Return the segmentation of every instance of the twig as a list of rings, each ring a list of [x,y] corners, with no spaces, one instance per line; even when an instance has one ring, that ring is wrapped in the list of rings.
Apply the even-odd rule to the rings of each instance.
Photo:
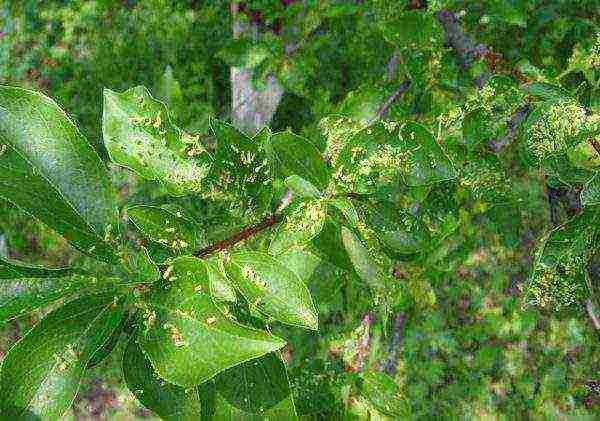
[[[596,313],[595,312],[594,305],[591,299],[589,299],[585,301],[585,306],[588,314],[592,322],[592,323],[596,330],[600,331],[600,319]]]
[[[273,214],[266,217],[259,223],[245,227],[244,229],[228,238],[217,242],[197,251],[194,255],[199,258],[205,258],[219,251],[225,250],[262,232],[280,223],[283,219],[282,211],[292,203],[294,199],[294,195],[291,190],[287,190]]]
[[[229,248],[240,242],[248,239],[255,235],[256,235],[281,222],[282,218],[282,214],[273,214],[263,219],[260,223],[246,227],[241,231],[228,238],[215,243],[196,252],[195,256],[199,258],[205,258],[212,254]]]
[[[519,127],[532,110],[531,104],[526,104],[516,110],[507,121],[507,131],[503,137],[490,139],[488,143],[491,150],[495,152],[498,152],[513,143],[517,136],[519,129]]]
[[[381,370],[390,376],[394,376],[396,372],[398,363],[398,358],[401,351],[404,340],[404,330],[407,318],[404,313],[397,313],[394,317],[393,331],[391,337],[388,348],[388,358],[382,363]]]
[[[380,107],[376,113],[374,117],[369,123],[370,124],[382,118],[387,112],[393,103],[404,93],[408,90],[411,85],[411,81],[407,80],[401,84],[399,88],[390,95],[387,99]]]
[[[354,359],[353,364],[351,368],[355,372],[361,371],[364,367],[365,362],[370,352],[371,348],[372,337],[371,332],[371,327],[375,319],[374,314],[369,312],[363,318],[361,322],[361,326],[364,330],[361,336],[358,340],[357,347],[357,352]]]
[[[444,30],[448,44],[454,49],[458,56],[462,68],[466,70],[470,67],[474,60],[485,56],[488,52],[488,48],[483,44],[477,44],[468,36],[463,31],[456,16],[453,12],[446,10],[442,10],[437,13],[437,18]],[[476,79],[475,83],[480,89],[484,85],[487,79],[487,74]]]

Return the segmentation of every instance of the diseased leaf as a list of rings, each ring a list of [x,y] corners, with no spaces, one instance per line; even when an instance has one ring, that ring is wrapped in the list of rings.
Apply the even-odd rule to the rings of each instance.
[[[331,218],[327,218],[320,234],[313,239],[312,243],[321,256],[332,264],[341,269],[352,271],[353,269],[353,265],[346,251],[342,240],[341,231],[341,225],[336,221]]]
[[[589,208],[566,223],[552,231],[542,239],[536,251],[533,270],[526,293],[527,301],[543,307],[551,306],[556,309],[566,307],[582,301],[588,295],[587,274],[587,266],[598,240],[598,233],[596,229],[600,216],[594,208]]]
[[[77,392],[87,364],[96,352],[110,337],[121,321],[124,309],[122,305],[117,304],[112,293],[82,297],[55,310],[48,315],[8,352],[3,361],[0,377],[0,413],[7,419],[35,419],[54,420],[59,419],[70,406]]]
[[[345,197],[337,197],[329,200],[329,204],[341,212],[342,214],[351,225],[355,226],[359,221],[359,217],[358,213],[351,200]]]
[[[169,114],[165,105],[152,97],[146,88],[138,86],[121,93],[114,92],[108,89],[104,89],[104,104],[102,126],[104,142],[112,161],[130,169],[145,179],[159,181],[166,186],[171,194],[180,196],[188,192],[200,192],[202,188],[201,182],[208,174],[212,160],[197,137],[184,133],[171,123]]]
[[[110,178],[104,164],[95,151],[60,107],[51,99],[39,93],[19,88],[0,86],[0,151],[0,196],[24,210],[58,232],[82,252],[109,261],[117,261],[107,237],[118,225],[118,216],[115,193],[109,182]]]
[[[271,353],[262,357],[234,367],[220,374],[216,379],[215,383],[219,394],[228,405],[224,412],[235,414],[235,419],[244,419],[252,415],[259,416],[263,419],[282,419],[289,420],[297,418],[285,367],[280,358]],[[220,416],[225,415],[218,410]]]
[[[294,247],[301,246],[311,241],[322,229],[326,216],[326,203],[323,201],[313,201],[302,203],[287,216],[285,222],[279,226],[269,248],[269,253],[276,256]]]
[[[175,259],[172,264],[166,284],[146,297],[143,302],[143,324],[139,326],[137,337],[138,343],[151,362],[157,373],[168,382],[184,387],[189,387],[200,384],[232,366],[251,360],[278,349],[285,345],[284,341],[272,335],[240,325],[219,311],[210,297],[208,278],[204,263],[199,258],[182,258]]]
[[[185,217],[180,213],[174,213],[159,207],[143,205],[135,205],[127,208],[127,214],[130,219],[143,235],[148,239],[166,247],[173,249],[179,254],[190,253],[196,249],[197,229],[194,222]]]
[[[255,252],[239,252],[231,255],[226,268],[227,273],[240,291],[249,302],[253,306],[263,313],[283,323],[294,325],[314,330],[318,330],[318,317],[308,289],[304,282],[291,270],[274,258],[266,254]]]
[[[215,162],[207,182],[209,184],[210,194],[213,199],[227,199],[236,201],[240,211],[247,211],[253,214],[260,214],[270,207],[273,196],[273,165],[267,158],[264,148],[265,139],[269,139],[269,131],[265,130],[260,132],[253,138],[248,136],[229,124],[213,118],[210,122],[211,128],[217,140],[217,148],[215,154]]]
[[[531,82],[522,85],[522,89],[528,93],[545,101],[567,100],[571,100],[572,96],[565,90],[559,86],[541,82]]]
[[[581,200],[582,206],[594,206],[600,204],[600,176],[596,175],[584,185],[583,189],[581,192]]]
[[[270,158],[274,164],[276,173],[279,177],[286,178],[293,175],[298,176],[313,184],[318,189],[323,190],[327,187],[329,180],[329,172],[324,162],[324,159],[320,151],[307,139],[287,131],[275,134],[271,136],[268,142],[268,151]]]
[[[366,211],[367,220],[381,242],[384,245],[392,251],[401,255],[407,255],[416,253],[426,250],[430,241],[430,237],[427,231],[419,220],[410,214],[397,212],[392,205],[384,202],[380,204],[368,207]]]
[[[193,387],[188,389],[165,382],[155,372],[150,362],[132,337],[124,351],[122,364],[124,379],[129,389],[143,405],[162,419],[168,421],[196,421],[202,419],[202,407],[198,387]]]

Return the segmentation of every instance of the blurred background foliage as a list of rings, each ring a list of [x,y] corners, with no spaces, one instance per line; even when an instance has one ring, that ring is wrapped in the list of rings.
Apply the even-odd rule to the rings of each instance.
[[[391,107],[388,117],[415,115],[434,126],[443,123],[450,133],[458,94],[483,102],[462,82],[471,76],[461,69],[452,51],[445,48],[443,30],[432,20],[418,21],[415,8],[432,14],[444,8],[462,14],[461,25],[468,34],[491,51],[485,62],[493,71],[516,80],[546,80],[560,75],[567,86],[578,87],[589,77],[577,56],[593,47],[599,32],[600,6],[597,0],[559,0],[303,1],[256,0],[245,2],[250,18],[261,20],[264,52],[251,54],[232,39],[229,0],[0,0],[0,79],[2,83],[38,89],[57,100],[76,121],[92,144],[105,156],[101,140],[102,88],[122,90],[141,83],[169,105],[174,121],[188,131],[207,135],[209,116],[230,117],[229,66],[241,62],[253,66],[258,84],[266,73],[275,71],[286,92],[271,125],[275,131],[290,127],[325,147],[328,133],[321,120],[334,112],[367,121],[376,107],[405,77],[412,79],[412,89]],[[391,412],[378,400],[376,379],[363,375],[390,355],[395,355],[397,396],[388,397],[394,418],[433,419],[598,419],[600,415],[600,341],[579,303],[557,311],[526,305],[522,288],[531,272],[535,242],[551,225],[546,195],[539,173],[513,150],[499,158],[513,180],[512,193],[522,200],[490,203],[483,184],[480,196],[467,200],[458,213],[445,191],[456,188],[455,197],[466,197],[462,187],[440,185],[429,196],[452,236],[441,242],[423,266],[400,265],[398,280],[412,293],[395,304],[404,313],[403,334],[397,355],[387,348],[393,324],[372,313],[372,298],[355,276],[340,277],[335,268],[323,264],[320,278],[310,284],[323,323],[320,333],[310,333],[279,327],[292,342],[287,349],[288,366],[299,414],[308,419],[365,419]],[[92,265],[58,236],[4,202],[0,206],[0,227],[7,241],[10,258],[58,266],[74,263]],[[72,410],[73,419],[134,419],[150,417],[117,379],[119,352],[90,372]],[[115,168],[114,176],[123,200],[160,203],[165,193]],[[0,336],[0,354],[40,317],[40,313],[5,325]],[[355,362],[365,333],[372,339],[363,368],[357,371]],[[205,205],[182,199],[180,204],[199,218],[211,212]],[[481,174],[497,163],[473,162],[474,184],[481,183]],[[598,89],[584,96],[585,106],[598,107]],[[399,54],[398,72],[389,74],[390,56]],[[285,42],[301,45],[292,56],[285,53]],[[446,93],[434,85],[446,86]]]

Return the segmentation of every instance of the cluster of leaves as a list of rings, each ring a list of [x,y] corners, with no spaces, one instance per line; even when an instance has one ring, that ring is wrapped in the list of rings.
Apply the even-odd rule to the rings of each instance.
[[[76,78],[61,91],[59,82],[47,81],[82,118],[86,133],[102,132],[100,151],[147,182],[132,202],[120,207],[104,162],[54,101],[34,91],[3,87],[0,94],[1,197],[37,218],[99,264],[49,270],[3,259],[2,320],[8,320],[52,304],[53,310],[6,355],[0,376],[0,409],[9,416],[54,419],[67,410],[87,369],[103,362],[126,336],[122,357],[124,379],[134,396],[163,419],[246,418],[293,419],[297,416],[409,418],[463,417],[589,414],[581,407],[598,365],[598,343],[578,320],[557,320],[535,309],[521,310],[521,297],[544,308],[571,311],[594,296],[594,276],[588,265],[596,257],[598,199],[598,25],[593,2],[579,1],[576,14],[570,1],[489,1],[476,5],[460,1],[406,2],[406,8],[375,0],[350,5],[340,2],[248,1],[246,11],[262,10],[261,23],[269,28],[260,43],[244,39],[220,45],[225,35],[206,36],[225,20],[216,1],[202,7],[203,13],[157,1],[125,11],[107,2],[78,2],[75,8],[56,3],[36,24],[61,16],[58,34],[65,44],[48,42],[71,65],[55,65],[58,72],[90,62],[64,53],[64,46],[99,43],[93,51],[111,71],[85,83],[122,89],[132,78],[146,82],[176,111],[171,113],[142,86],[119,93],[105,89],[102,124],[97,124],[97,96]],[[225,115],[219,80],[228,69],[222,63],[253,68],[257,82],[274,72],[289,94],[273,124],[297,129],[248,136],[212,115]],[[135,78],[152,33],[165,27],[170,31],[161,47],[172,66],[165,73],[162,55],[151,56],[159,65]],[[516,249],[532,218],[535,234],[545,230],[532,265],[523,267]],[[473,46],[439,22],[440,11],[466,9],[460,24],[488,47]],[[140,38],[101,41],[132,16],[145,21]],[[186,28],[198,28],[193,56],[207,59],[197,66],[167,47],[188,45]],[[548,191],[563,194],[549,204],[558,215],[554,231],[544,228],[546,199],[539,185],[540,174]],[[380,122],[380,106],[404,79],[412,83],[388,110],[389,120]],[[395,56],[396,73],[381,81],[389,56]],[[87,22],[99,30],[89,34],[72,27]],[[46,40],[42,49],[21,53],[47,58]],[[9,32],[10,37],[37,36],[33,30]],[[528,276],[528,284],[511,285],[512,279]],[[114,49],[129,60],[112,60]],[[289,374],[280,357],[287,355]],[[501,61],[489,51],[502,51]]]

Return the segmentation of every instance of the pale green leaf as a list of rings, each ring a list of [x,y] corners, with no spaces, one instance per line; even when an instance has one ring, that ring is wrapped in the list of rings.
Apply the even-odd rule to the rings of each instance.
[[[202,411],[202,406],[198,388],[194,387],[188,389],[165,382],[155,373],[151,364],[134,339],[131,339],[124,352],[122,365],[124,379],[129,389],[143,405],[162,419],[168,421],[195,421],[201,419]]]
[[[0,86],[0,196],[13,203],[55,230],[83,252],[110,261],[116,261],[106,236],[118,226],[118,217],[115,192],[110,184],[107,169],[96,152],[79,131],[72,121],[54,101],[40,93],[14,87]]]

